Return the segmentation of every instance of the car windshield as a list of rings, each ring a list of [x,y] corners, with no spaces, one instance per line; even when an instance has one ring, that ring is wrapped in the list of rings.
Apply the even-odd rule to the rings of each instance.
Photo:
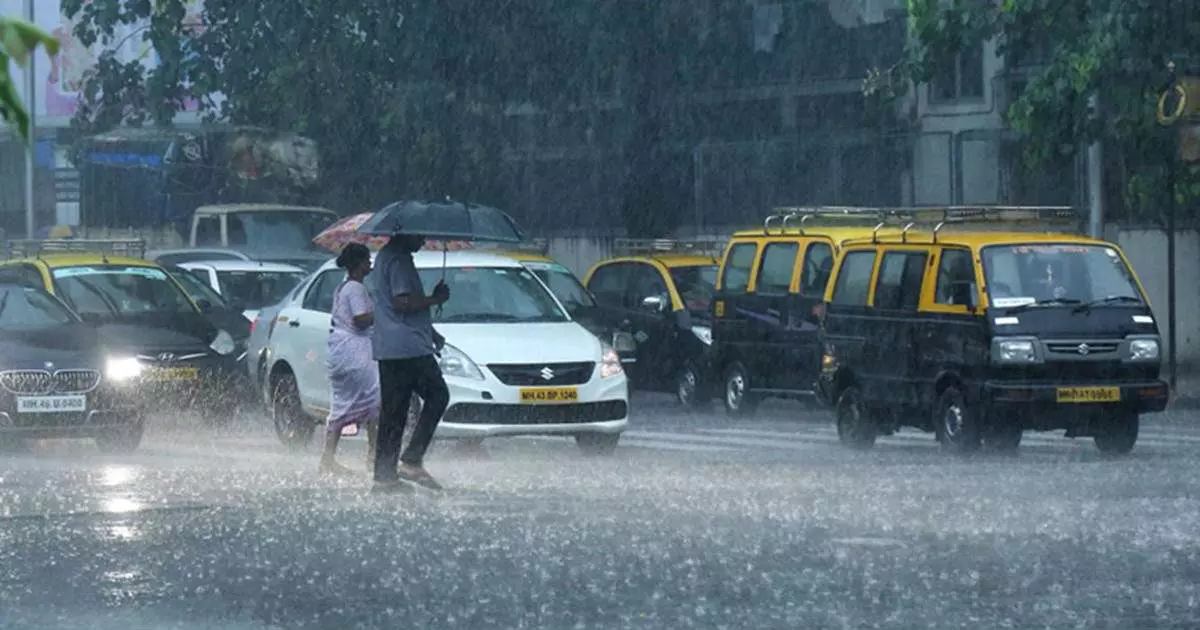
[[[132,316],[150,313],[167,314],[194,313],[197,309],[177,284],[170,279],[164,270],[152,267],[115,265],[59,267],[52,271],[58,294],[79,314],[94,314],[104,317]]]
[[[575,275],[567,268],[556,263],[536,262],[526,263],[526,266],[549,287],[551,291],[570,312],[581,307],[587,308],[595,306],[594,300]]]
[[[285,297],[287,293],[306,277],[306,273],[287,271],[217,271],[218,282],[222,293],[225,297],[238,300],[248,309],[257,309],[277,303]]]
[[[323,212],[287,210],[279,209],[232,212],[227,216],[229,246],[254,251],[278,251],[283,250],[322,251],[311,240],[337,220],[336,214]]]
[[[696,265],[698,266],[674,267],[670,269],[672,279],[684,303],[686,309],[694,315],[707,315],[709,311],[715,290],[715,286],[718,269],[718,265]]]
[[[1089,303],[1107,300],[1142,304],[1141,293],[1131,271],[1115,248],[1102,245],[1076,244],[1019,244],[985,247],[982,251],[982,260],[990,302],[994,307],[1007,308],[1045,303]]]
[[[169,268],[168,273],[180,284],[191,299],[197,302],[206,301],[213,305],[228,308],[228,302],[200,278],[190,271],[183,268]]]
[[[567,322],[568,317],[530,271],[523,267],[452,267],[445,270],[445,280],[451,291],[451,299],[440,309],[434,309],[434,321],[448,323],[459,322]],[[432,292],[433,288],[442,277],[443,270],[439,268],[418,270],[426,291]]]
[[[9,332],[23,332],[47,329],[70,324],[76,321],[68,309],[52,297],[41,290],[25,287],[10,287],[0,287],[0,331]]]

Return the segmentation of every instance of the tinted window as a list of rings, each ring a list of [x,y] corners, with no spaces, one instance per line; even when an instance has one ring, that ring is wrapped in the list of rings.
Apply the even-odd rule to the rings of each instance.
[[[898,310],[917,310],[919,302],[925,264],[927,259],[927,254],[923,252],[891,252],[885,254],[882,260],[873,303],[876,308]]]
[[[871,251],[848,253],[844,258],[840,269],[832,300],[833,304],[860,306],[865,306],[868,301],[871,277],[877,253]]]
[[[222,245],[219,220],[215,217],[202,217],[197,220],[196,227],[196,240],[194,244],[197,246],[205,246]],[[171,262],[184,262],[181,260]]]
[[[567,320],[567,316],[531,271],[523,267],[477,267],[473,268],[450,268],[445,270],[445,281],[454,297],[444,304],[442,308],[433,310],[433,319],[437,322],[478,322],[501,323],[558,322]],[[432,287],[442,278],[443,268],[418,269],[423,285]]]
[[[764,250],[758,274],[756,289],[758,293],[788,293],[799,248],[798,243],[770,243]]]
[[[834,260],[831,246],[822,242],[816,242],[808,245],[802,270],[800,291],[802,295],[815,296],[824,296],[833,266]]]
[[[40,288],[45,289],[41,275],[37,269],[30,265],[20,264],[0,268],[0,282],[10,283],[30,287]]]
[[[640,305],[643,299],[649,297],[658,297],[669,300],[669,294],[661,273],[655,268],[646,264],[638,264],[633,267],[631,278],[631,284],[636,305]]]
[[[623,306],[627,285],[631,264],[613,264],[600,267],[594,271],[588,282],[588,288],[596,298],[598,302],[607,306]]]
[[[708,317],[713,296],[715,292],[715,286],[718,267],[714,265],[701,266],[671,267],[670,272],[672,280],[684,303],[684,307],[694,315],[701,315]]]
[[[975,275],[970,254],[967,250],[946,249],[941,252],[938,275],[936,286],[935,302],[939,304],[968,306],[973,304],[976,288]]]
[[[39,330],[67,324],[76,321],[67,308],[42,290],[28,287],[19,288],[13,287],[0,288],[0,331],[28,331]]]
[[[305,274],[301,272],[253,271],[218,271],[217,275],[221,293],[226,296],[240,301],[249,309],[258,309],[278,303],[293,288],[304,279]]]
[[[330,313],[332,310],[334,290],[345,278],[345,272],[340,269],[332,269],[324,272],[316,278],[308,290],[303,303],[303,309]]]
[[[742,243],[733,246],[728,255],[724,266],[721,286],[723,291],[745,291],[749,284],[750,274],[757,250],[757,245],[753,243]]]

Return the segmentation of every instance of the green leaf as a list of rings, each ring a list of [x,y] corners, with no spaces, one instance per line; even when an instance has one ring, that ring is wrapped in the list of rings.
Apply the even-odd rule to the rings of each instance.
[[[0,17],[0,46],[9,57],[20,67],[25,67],[28,62],[30,56],[39,44],[45,47],[48,54],[52,56],[58,54],[59,44],[57,39],[32,24],[19,20]]]

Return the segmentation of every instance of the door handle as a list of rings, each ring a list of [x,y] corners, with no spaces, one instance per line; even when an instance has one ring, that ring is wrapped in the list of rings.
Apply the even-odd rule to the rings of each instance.
[[[296,328],[300,326],[300,322],[295,320],[294,320],[287,322],[290,327]]]

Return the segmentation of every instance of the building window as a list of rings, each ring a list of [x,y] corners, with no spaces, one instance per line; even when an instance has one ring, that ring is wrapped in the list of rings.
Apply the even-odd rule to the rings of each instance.
[[[965,100],[978,100],[984,97],[983,41],[966,47],[956,56],[954,62],[947,65],[930,83],[930,100],[935,103],[949,103]]]

